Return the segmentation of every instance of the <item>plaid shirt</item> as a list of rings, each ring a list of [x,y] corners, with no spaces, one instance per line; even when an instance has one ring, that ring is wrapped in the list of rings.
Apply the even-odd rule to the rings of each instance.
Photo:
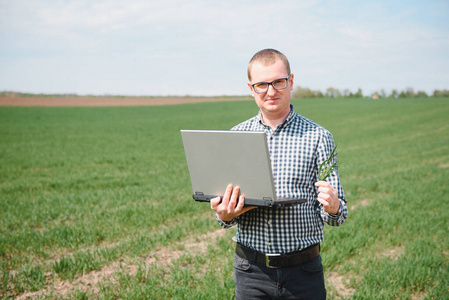
[[[334,215],[326,213],[317,199],[318,191],[314,184],[318,179],[318,165],[328,158],[334,147],[334,141],[330,132],[308,119],[296,113],[291,105],[291,111],[286,120],[273,131],[270,126],[264,124],[260,114],[236,126],[231,130],[248,131],[264,131],[267,136],[276,193],[278,197],[291,197],[307,199],[306,203],[291,207],[281,208],[268,208],[260,207],[249,211],[229,222],[224,222],[216,218],[222,227],[227,228],[237,225],[237,232],[233,240],[245,246],[266,254],[281,254],[300,250],[323,241],[323,231],[324,223],[334,226],[339,226],[344,222],[347,216],[346,198],[336,170],[326,179],[338,192],[338,197],[340,201],[340,209],[338,214]]]

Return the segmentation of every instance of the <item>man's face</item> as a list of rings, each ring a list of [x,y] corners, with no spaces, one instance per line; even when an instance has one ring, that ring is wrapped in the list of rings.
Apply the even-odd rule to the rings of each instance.
[[[287,69],[281,60],[276,60],[274,64],[270,65],[263,65],[257,62],[253,63],[250,70],[251,74],[251,82],[247,82],[250,88],[257,105],[261,109],[263,116],[270,118],[279,118],[287,115],[290,111],[290,104],[291,92],[293,88],[293,73],[291,76],[285,89],[278,90],[274,89],[272,85],[269,85],[268,90],[263,93],[256,93],[251,85],[260,82],[271,82],[281,78],[285,78],[289,76]]]

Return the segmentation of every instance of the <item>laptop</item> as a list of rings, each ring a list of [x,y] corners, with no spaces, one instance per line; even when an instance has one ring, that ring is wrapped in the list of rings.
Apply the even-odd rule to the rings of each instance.
[[[266,135],[264,132],[246,131],[204,130],[181,130],[181,134],[193,191],[193,198],[200,202],[207,202],[218,196],[222,197],[228,184],[240,187],[240,193],[245,196],[245,206],[276,207],[285,207],[305,203],[306,199],[288,198],[280,198],[276,196]]]

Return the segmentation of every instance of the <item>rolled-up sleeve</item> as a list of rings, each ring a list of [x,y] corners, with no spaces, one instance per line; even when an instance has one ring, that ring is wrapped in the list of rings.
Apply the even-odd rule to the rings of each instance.
[[[232,227],[236,225],[237,223],[237,218],[234,219],[228,222],[220,220],[216,214],[216,218],[218,222],[222,228],[227,229]]]
[[[325,213],[323,209],[322,216],[323,219],[328,225],[333,226],[339,226],[344,223],[348,215],[347,207],[345,201],[339,198],[340,202],[340,206],[338,214],[334,215],[335,214],[330,214],[326,212]]]

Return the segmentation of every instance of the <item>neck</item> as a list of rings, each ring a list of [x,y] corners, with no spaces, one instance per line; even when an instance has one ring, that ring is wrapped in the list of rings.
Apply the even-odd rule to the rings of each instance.
[[[278,114],[274,115],[275,114],[269,114],[262,112],[261,114],[263,122],[267,125],[271,127],[273,131],[277,128],[277,126],[281,124],[287,118],[290,113],[291,109],[289,109],[286,113],[280,114],[282,115]]]

